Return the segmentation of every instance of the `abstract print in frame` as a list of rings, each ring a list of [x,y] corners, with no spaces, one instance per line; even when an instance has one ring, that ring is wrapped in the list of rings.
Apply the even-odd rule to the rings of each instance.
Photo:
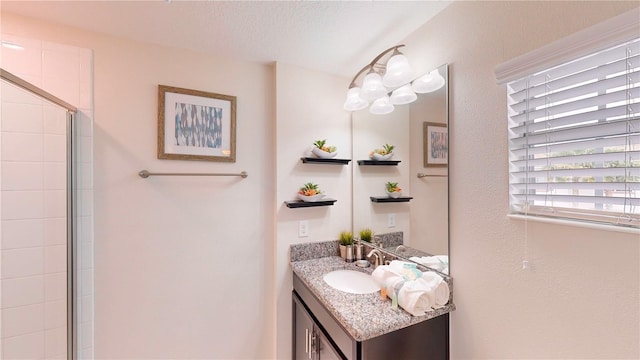
[[[448,132],[446,124],[441,123],[423,122],[423,151],[424,167],[448,167]]]
[[[236,97],[214,93],[160,85],[158,85],[158,150],[157,155],[159,159],[216,161],[221,162],[235,162],[236,154]]]

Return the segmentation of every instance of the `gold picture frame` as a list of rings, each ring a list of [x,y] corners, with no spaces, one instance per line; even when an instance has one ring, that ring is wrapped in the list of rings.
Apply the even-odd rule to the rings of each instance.
[[[443,123],[423,122],[423,153],[424,167],[448,167],[448,132],[447,125]]]
[[[227,95],[162,85],[158,85],[158,122],[157,155],[158,159],[211,161],[224,162],[235,162],[236,156],[236,97]]]

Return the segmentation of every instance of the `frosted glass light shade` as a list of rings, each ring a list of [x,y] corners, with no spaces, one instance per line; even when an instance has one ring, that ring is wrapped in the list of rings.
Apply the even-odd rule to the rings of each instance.
[[[372,72],[365,76],[360,93],[360,97],[368,101],[372,101],[379,98],[384,96],[387,94],[387,90],[384,86],[382,82],[382,78],[378,73]]]
[[[393,91],[390,97],[390,103],[394,105],[401,105],[410,103],[416,100],[417,96],[415,92],[411,89],[411,84],[407,84]]]
[[[357,87],[353,87],[348,90],[347,96],[346,100],[344,104],[344,109],[348,111],[355,111],[360,110],[366,108],[369,104],[369,102],[365,100],[360,97],[361,88]]]
[[[412,87],[413,91],[417,93],[427,93],[435,91],[441,88],[445,84],[445,80],[436,69],[427,74],[424,75],[417,79],[413,82]]]
[[[409,63],[407,57],[401,54],[398,54],[393,56],[388,60],[385,74],[383,78],[383,82],[384,86],[392,88],[393,87],[397,87],[408,83],[414,78],[415,74]]]
[[[382,97],[375,100],[369,109],[370,113],[378,115],[382,115],[390,113],[394,111],[394,107],[390,102],[389,97],[385,95],[385,96]]]

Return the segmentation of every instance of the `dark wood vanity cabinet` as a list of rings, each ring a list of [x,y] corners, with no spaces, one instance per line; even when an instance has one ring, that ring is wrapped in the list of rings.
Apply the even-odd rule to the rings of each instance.
[[[305,360],[338,360],[343,359],[339,352],[329,340],[323,329],[316,322],[309,313],[297,295],[294,292],[293,299],[293,313],[294,335],[293,359]]]
[[[292,359],[297,360],[342,359],[353,360],[433,360],[449,359],[449,314],[442,315],[374,338],[362,341],[355,341],[294,273],[293,310],[293,346]]]

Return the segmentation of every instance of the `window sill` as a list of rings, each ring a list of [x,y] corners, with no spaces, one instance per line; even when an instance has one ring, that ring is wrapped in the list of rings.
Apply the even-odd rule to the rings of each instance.
[[[636,234],[640,235],[640,229],[627,227],[603,224],[585,222],[581,221],[548,218],[537,216],[529,216],[517,214],[508,214],[507,217],[515,220],[530,221],[560,225],[571,226],[591,229],[605,231],[609,231]]]

